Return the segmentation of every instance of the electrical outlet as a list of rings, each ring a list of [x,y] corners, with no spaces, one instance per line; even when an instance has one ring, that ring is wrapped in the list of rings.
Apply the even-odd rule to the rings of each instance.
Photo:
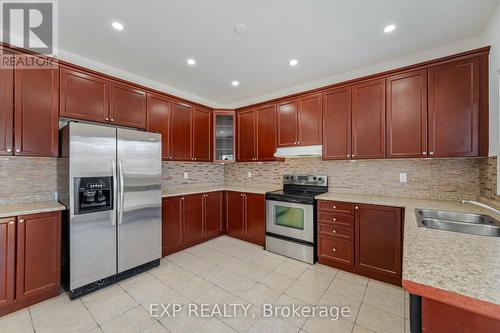
[[[407,174],[405,173],[401,173],[400,172],[399,177],[401,183],[406,183],[407,181]]]
[[[184,172],[184,179],[188,179],[188,172]]]
[[[252,172],[250,171],[247,172],[247,177],[250,178],[252,177]]]

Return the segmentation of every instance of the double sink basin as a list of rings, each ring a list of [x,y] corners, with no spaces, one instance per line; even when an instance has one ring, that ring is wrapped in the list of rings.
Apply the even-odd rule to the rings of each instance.
[[[417,223],[419,227],[471,234],[494,237],[500,237],[500,222],[492,217],[487,215],[453,212],[423,209],[416,209]]]

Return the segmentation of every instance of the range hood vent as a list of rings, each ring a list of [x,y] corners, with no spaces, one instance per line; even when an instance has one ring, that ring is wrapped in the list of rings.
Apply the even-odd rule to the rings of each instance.
[[[322,156],[322,145],[313,145],[311,146],[304,146],[294,147],[278,148],[274,156],[280,158],[290,158],[311,157],[315,157]]]

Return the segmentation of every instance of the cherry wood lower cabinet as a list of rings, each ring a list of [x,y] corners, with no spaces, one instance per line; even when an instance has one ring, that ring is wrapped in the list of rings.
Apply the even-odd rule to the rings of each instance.
[[[318,204],[318,252],[319,262],[325,264],[361,275],[401,286],[402,260],[402,208],[320,200]]]
[[[0,244],[1,249],[0,262],[0,316],[59,295],[60,286],[60,264],[61,222],[60,212],[53,212],[0,219],[0,236],[2,240]]]
[[[165,256],[213,238],[223,233],[223,191],[213,192],[164,198],[162,202],[162,255]]]
[[[228,191],[226,193],[226,233],[231,236],[260,245],[264,246],[265,242],[265,195],[261,194],[247,193]]]

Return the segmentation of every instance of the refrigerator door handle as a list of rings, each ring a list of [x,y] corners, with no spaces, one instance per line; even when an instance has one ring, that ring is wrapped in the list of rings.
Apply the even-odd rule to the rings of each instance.
[[[123,171],[123,167],[121,158],[118,162],[119,182],[119,202],[120,202],[118,214],[118,224],[122,224],[123,215],[124,197],[124,188]]]
[[[113,225],[113,227],[116,223],[116,219],[117,201],[117,183],[116,164],[114,160],[111,163],[112,172],[113,182],[113,205],[114,207],[112,216],[111,221],[111,225]]]

